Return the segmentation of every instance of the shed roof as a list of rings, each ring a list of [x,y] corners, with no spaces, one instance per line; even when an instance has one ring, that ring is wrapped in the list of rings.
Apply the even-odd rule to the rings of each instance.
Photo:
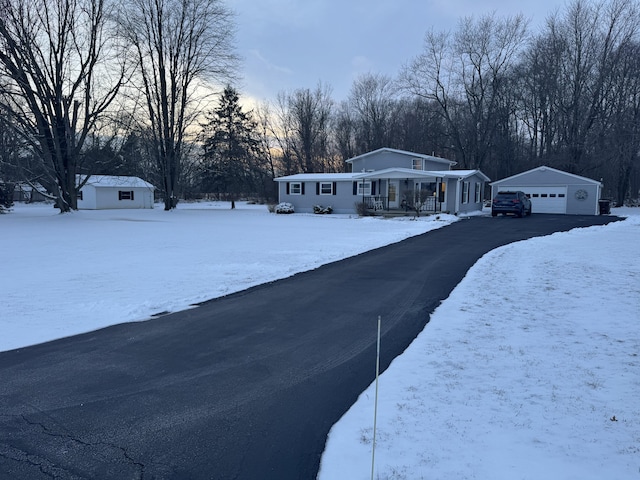
[[[97,188],[118,188],[122,187],[131,188],[141,188],[156,189],[153,185],[145,181],[138,177],[132,176],[121,176],[99,175],[91,175],[85,185],[90,185]],[[86,177],[86,175],[77,175],[77,180],[78,184],[82,183]]]
[[[568,177],[575,181],[577,181],[580,183],[589,183],[597,185],[601,185],[601,182],[592,179],[567,172],[550,167],[546,166],[541,166],[536,168],[528,170],[512,176],[496,181],[492,182],[491,185],[499,185],[505,182],[510,182],[519,178],[530,174],[536,172],[547,172]]]

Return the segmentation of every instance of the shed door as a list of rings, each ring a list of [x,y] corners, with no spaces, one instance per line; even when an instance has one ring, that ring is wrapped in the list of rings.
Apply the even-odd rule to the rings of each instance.
[[[532,213],[566,214],[567,208],[567,186],[561,186],[538,187],[524,186],[510,186],[508,190],[520,190],[527,194],[530,198],[532,203]]]

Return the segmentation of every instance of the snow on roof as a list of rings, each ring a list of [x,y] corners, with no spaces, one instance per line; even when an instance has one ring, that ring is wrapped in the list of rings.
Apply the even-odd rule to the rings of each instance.
[[[138,177],[132,176],[121,176],[99,175],[91,175],[85,185],[90,185],[97,188],[104,187],[123,187],[156,189],[153,185],[145,181]],[[77,175],[77,182],[80,183],[87,177],[83,175]]]
[[[485,181],[491,180],[486,175],[479,170],[455,170],[429,171],[395,167],[370,172],[358,173],[305,173],[279,177],[273,180],[280,182],[285,181],[289,182],[294,181],[302,182],[307,181],[346,181],[360,179],[387,179],[434,178],[465,178],[477,174]]]
[[[585,177],[574,174],[561,170],[546,166],[541,166],[536,168],[525,171],[499,180],[491,183],[491,185],[498,185],[503,182],[510,181],[522,176],[538,171],[547,171],[573,178],[573,179],[578,180],[582,183],[590,183],[598,185],[601,185],[601,182]]]
[[[458,162],[431,155],[422,154],[401,150],[384,147],[361,155],[359,155],[350,159],[346,160],[347,163],[351,163],[355,160],[359,159],[382,152],[389,152],[398,154],[405,155],[417,158],[427,159],[431,161],[445,163],[448,165],[454,165]]]
[[[388,168],[381,170],[357,174],[354,178],[368,178],[373,179],[382,178],[389,179],[387,178],[401,179],[433,177],[438,178],[466,178],[476,174],[483,178],[485,182],[491,180],[486,175],[479,170],[455,170],[429,171],[404,168]]]
[[[278,182],[285,181],[289,182],[294,181],[345,181],[355,179],[357,174],[351,173],[300,173],[302,174],[297,174],[280,177],[273,179]]]

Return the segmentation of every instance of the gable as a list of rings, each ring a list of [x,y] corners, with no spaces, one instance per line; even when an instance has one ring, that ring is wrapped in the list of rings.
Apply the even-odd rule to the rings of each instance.
[[[545,166],[541,166],[501,180],[491,183],[492,186],[500,186],[501,184],[536,185],[562,185],[583,184],[588,183],[596,185],[601,185],[598,181]]]
[[[414,163],[420,164],[418,170],[449,170],[456,162],[438,157],[400,150],[386,148],[383,148],[357,156],[347,160],[345,162],[351,164],[352,172],[357,173],[367,172],[392,168],[414,169]]]

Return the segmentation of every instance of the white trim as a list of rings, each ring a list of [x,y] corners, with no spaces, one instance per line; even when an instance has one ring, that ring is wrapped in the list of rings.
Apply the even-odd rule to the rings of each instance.
[[[332,182],[327,181],[323,182],[322,181],[317,183],[319,183],[319,195],[333,195],[333,187],[334,183]],[[327,192],[323,192],[323,186],[327,186],[325,185],[329,185],[329,191]]]
[[[289,195],[302,195],[302,183],[304,182],[290,182],[289,187]],[[298,186],[297,187],[298,192],[294,192],[294,186]]]
[[[368,180],[358,180],[357,183],[357,195],[360,196],[370,196],[371,192],[372,182]]]
[[[469,203],[470,193],[469,191],[470,187],[470,183],[469,181],[466,181],[462,182],[462,205],[467,204]]]

